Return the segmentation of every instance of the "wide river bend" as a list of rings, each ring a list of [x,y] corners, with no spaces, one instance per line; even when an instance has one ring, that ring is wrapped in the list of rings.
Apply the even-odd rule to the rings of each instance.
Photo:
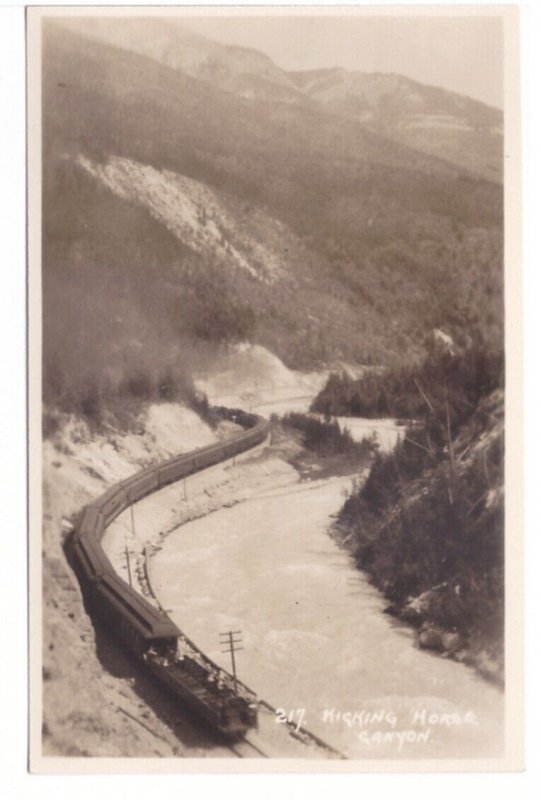
[[[385,601],[328,533],[334,514],[339,510],[351,480],[341,478],[278,488],[183,525],[167,536],[161,549],[151,560],[152,584],[163,606],[168,609],[179,626],[211,657],[230,670],[229,656],[220,653],[219,632],[241,630],[244,649],[237,654],[239,677],[264,698],[352,758],[487,758],[501,755],[503,743],[503,693],[462,664],[416,648],[412,631],[383,613]]]

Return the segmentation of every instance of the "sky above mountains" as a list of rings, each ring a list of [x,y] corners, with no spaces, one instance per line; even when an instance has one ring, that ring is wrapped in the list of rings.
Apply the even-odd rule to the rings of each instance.
[[[269,55],[277,65],[287,70],[302,70],[336,66],[368,72],[395,72],[427,84],[439,86],[501,108],[503,104],[503,32],[501,19],[493,16],[469,17],[418,16],[341,16],[242,16],[185,17],[182,22],[185,27],[224,44],[255,48]]]

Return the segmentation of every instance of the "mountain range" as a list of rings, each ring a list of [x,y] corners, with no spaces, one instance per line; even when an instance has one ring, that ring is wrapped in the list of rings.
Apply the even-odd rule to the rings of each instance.
[[[501,181],[503,161],[503,115],[501,111],[475,100],[392,73],[365,73],[337,67],[299,72],[288,72],[279,68],[263,53],[248,48],[218,44],[188,30],[178,20],[154,18],[126,18],[115,24],[107,17],[69,21],[70,28],[84,35],[148,57],[162,64],[229,92],[251,99],[285,102],[309,108],[323,108],[337,114],[359,120],[367,128],[422,151],[445,159],[491,180]]]
[[[171,19],[46,20],[43,33],[43,277],[45,395],[49,402],[73,408],[89,390],[104,393],[141,385],[140,376],[156,387],[168,373],[231,341],[249,340],[267,346],[291,367],[309,367],[341,361],[382,364],[418,356],[426,333],[434,327],[450,329],[455,336],[476,330],[496,348],[502,343],[502,113],[478,102],[395,75],[352,73],[339,68],[299,73],[286,72],[256,50],[221,45],[185,30]]]

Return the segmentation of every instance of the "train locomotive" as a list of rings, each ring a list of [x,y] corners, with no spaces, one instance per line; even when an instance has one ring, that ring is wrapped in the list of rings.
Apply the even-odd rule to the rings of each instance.
[[[143,470],[114,486],[85,508],[78,526],[68,544],[71,561],[80,583],[89,612],[113,633],[122,646],[141,662],[182,704],[215,730],[229,738],[238,738],[257,725],[257,697],[251,690],[212,661],[185,635],[163,611],[155,607],[131,587],[117,574],[102,548],[101,542],[106,526],[128,506],[155,491],[198,471],[233,457],[263,442],[268,435],[270,423],[259,416],[236,410],[221,408],[217,412],[223,417],[234,421],[247,429],[226,442],[211,445]]]

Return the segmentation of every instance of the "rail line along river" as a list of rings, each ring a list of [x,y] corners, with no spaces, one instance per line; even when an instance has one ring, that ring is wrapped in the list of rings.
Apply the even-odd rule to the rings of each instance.
[[[385,601],[328,533],[333,515],[339,510],[350,479],[341,478],[277,488],[179,527],[165,539],[162,549],[150,560],[154,590],[179,626],[211,657],[229,669],[228,657],[220,652],[219,633],[231,629],[243,632],[244,648],[237,656],[239,676],[265,699],[352,758],[487,758],[501,755],[503,744],[503,693],[463,665],[416,648],[412,631],[383,613]]]

